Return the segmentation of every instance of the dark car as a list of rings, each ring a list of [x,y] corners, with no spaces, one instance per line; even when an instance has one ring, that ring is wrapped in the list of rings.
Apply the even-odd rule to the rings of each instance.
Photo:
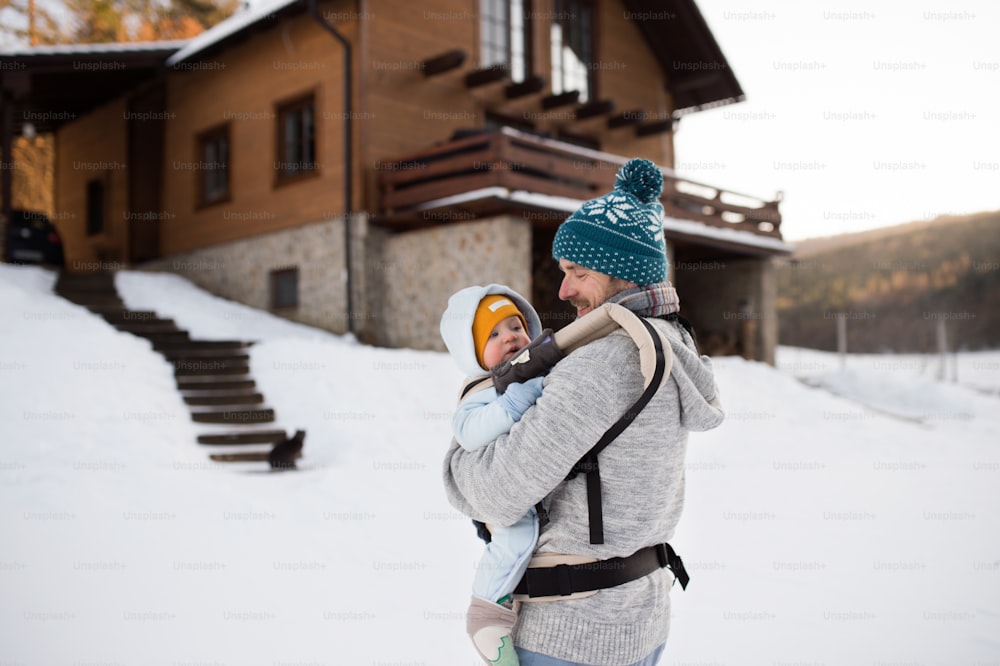
[[[50,265],[64,268],[65,262],[62,242],[59,232],[46,215],[42,213],[22,210],[13,210],[6,228],[6,237],[4,247],[4,261],[11,263],[24,263]]]

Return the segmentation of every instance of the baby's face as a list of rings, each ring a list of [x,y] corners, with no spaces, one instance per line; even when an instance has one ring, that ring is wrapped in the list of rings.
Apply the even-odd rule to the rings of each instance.
[[[483,361],[486,368],[491,368],[497,364],[509,359],[530,343],[530,339],[518,316],[512,315],[499,322],[492,330],[483,350]]]

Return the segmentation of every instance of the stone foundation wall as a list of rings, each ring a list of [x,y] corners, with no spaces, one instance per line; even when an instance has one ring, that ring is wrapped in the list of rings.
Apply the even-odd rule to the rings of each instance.
[[[344,219],[333,219],[279,232],[261,235],[220,244],[144,263],[139,268],[146,270],[167,271],[179,274],[214,294],[263,310],[271,310],[270,271],[294,267],[298,269],[299,302],[297,307],[283,309],[275,313],[289,319],[340,333],[347,332],[344,243]]]
[[[383,346],[435,350],[444,350],[439,331],[440,318],[451,294],[464,287],[494,282],[506,284],[530,298],[531,290],[531,247],[532,231],[529,223],[519,218],[500,216],[477,221],[442,225],[424,230],[391,233],[380,229],[369,229],[365,244],[367,248],[364,270],[366,291],[365,306],[372,313],[373,329],[378,332],[373,342]]]

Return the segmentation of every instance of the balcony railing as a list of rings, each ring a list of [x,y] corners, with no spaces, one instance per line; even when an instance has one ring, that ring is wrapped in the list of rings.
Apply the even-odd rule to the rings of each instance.
[[[384,214],[390,215],[433,205],[446,206],[452,197],[468,198],[477,192],[488,193],[500,188],[507,191],[579,200],[588,200],[608,192],[613,185],[616,172],[626,158],[507,129],[479,133],[433,146],[403,158],[382,162],[378,166]],[[670,169],[663,169],[664,189],[661,199],[668,217],[699,221],[710,226],[741,230],[781,239],[779,201],[767,201],[678,177]]]

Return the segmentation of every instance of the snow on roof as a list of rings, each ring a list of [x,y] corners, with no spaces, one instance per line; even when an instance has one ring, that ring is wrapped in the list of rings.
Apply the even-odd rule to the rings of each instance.
[[[121,53],[160,50],[171,50],[175,51],[165,62],[168,67],[173,66],[195,55],[203,50],[259,21],[267,18],[276,12],[301,0],[261,0],[243,10],[239,10],[230,17],[191,39],[179,40],[116,43],[70,44],[29,47],[15,47],[8,49],[0,49],[0,56],[5,56]]]
[[[536,193],[520,190],[513,191],[502,187],[487,187],[426,202],[416,207],[419,210],[429,210],[492,197],[506,199],[513,202],[571,213],[577,210],[585,200]],[[716,239],[740,245],[757,247],[784,252],[792,252],[794,247],[779,239],[738,229],[712,226],[696,221],[664,217],[664,229],[696,237]]]
[[[432,200],[415,206],[415,210],[425,210],[449,206],[467,202],[481,200],[490,197],[509,198],[510,191],[506,188],[500,187],[488,187],[469,191],[459,194]]]
[[[130,53],[137,53],[146,51],[173,50],[181,49],[191,40],[164,40],[157,41],[69,44],[47,45],[30,47],[26,46],[18,46],[0,50],[0,56],[66,55],[72,55]]]
[[[777,238],[757,234],[744,230],[713,226],[694,221],[667,217],[664,221],[664,229],[702,238],[712,238],[746,246],[760,247],[783,252],[792,252],[794,247]]]
[[[236,13],[190,40],[185,47],[176,52],[167,59],[166,64],[169,68],[182,62],[208,48],[218,42],[232,35],[286,7],[296,3],[301,0],[262,0],[253,4],[247,9]]]

